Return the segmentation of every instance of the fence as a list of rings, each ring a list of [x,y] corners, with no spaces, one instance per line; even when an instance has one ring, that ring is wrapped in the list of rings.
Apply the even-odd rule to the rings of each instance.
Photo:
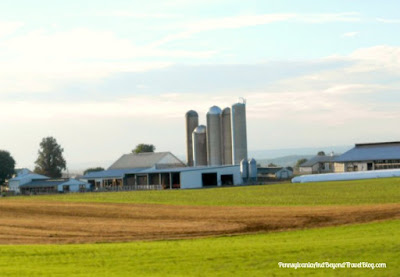
[[[162,185],[138,185],[136,186],[108,186],[110,187],[97,188],[92,191],[97,192],[117,191],[125,191],[144,190],[161,190],[163,189]]]

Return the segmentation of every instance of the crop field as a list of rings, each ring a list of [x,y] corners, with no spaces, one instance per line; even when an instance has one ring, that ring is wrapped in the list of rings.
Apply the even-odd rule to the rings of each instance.
[[[304,206],[337,205],[377,204],[390,203],[400,203],[400,178],[383,178],[381,179],[330,182],[308,183],[293,184],[289,183],[270,185],[220,188],[216,189],[157,191],[115,192],[76,194],[52,195],[48,196],[30,197],[34,200],[67,201],[72,202],[122,203],[166,204],[173,205],[229,206]]]
[[[4,246],[0,247],[0,266],[2,276],[63,276],[67,275],[80,276],[285,276],[289,275],[302,276],[397,276],[400,271],[399,255],[400,245],[400,220],[375,223],[265,234],[188,240],[139,242],[104,244],[80,244],[76,245]],[[376,263],[383,262],[387,264],[387,269],[283,269],[278,267],[278,262],[348,262],[356,263],[366,261]]]
[[[400,250],[400,178],[390,178],[359,181],[269,185],[192,190],[121,192],[109,193],[86,193],[0,198],[0,276],[89,275],[108,276],[130,275],[145,276],[242,276],[299,275],[376,275],[395,276],[400,269],[398,254]],[[387,262],[387,269],[279,269],[278,262],[326,262]]]

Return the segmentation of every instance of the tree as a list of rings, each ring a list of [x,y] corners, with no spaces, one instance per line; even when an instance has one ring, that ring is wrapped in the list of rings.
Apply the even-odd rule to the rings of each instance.
[[[320,151],[316,154],[319,156],[325,156],[325,152],[324,151]]]
[[[307,162],[307,159],[303,158],[304,159],[299,159],[296,163],[295,168],[298,169],[303,163]]]
[[[277,165],[273,163],[269,163],[268,166],[269,167],[277,167]]]
[[[42,139],[40,144],[40,148],[38,152],[38,157],[35,162],[36,166],[34,172],[40,174],[50,177],[54,178],[58,178],[62,176],[62,170],[66,170],[66,162],[62,154],[64,150],[57,142],[55,138],[51,137],[46,137]]]
[[[14,173],[15,167],[15,161],[12,157],[8,151],[0,150],[0,186],[4,184],[7,179],[11,178]]]
[[[96,167],[94,168],[89,168],[84,171],[84,175],[85,175],[91,172],[104,171],[105,169],[101,167]]]
[[[154,145],[150,144],[145,144],[141,143],[143,144],[138,144],[134,150],[132,150],[132,152],[138,154],[138,153],[149,152],[154,152],[156,148],[155,147]]]

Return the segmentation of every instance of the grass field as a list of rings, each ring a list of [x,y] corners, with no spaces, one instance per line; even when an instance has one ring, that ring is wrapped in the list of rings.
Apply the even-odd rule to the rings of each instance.
[[[278,276],[282,275],[349,276],[397,276],[400,271],[400,178],[300,184],[288,183],[273,185],[219,188],[198,190],[142,191],[107,193],[84,193],[26,197],[8,197],[0,199],[0,276],[195,276]],[[387,269],[280,269],[277,262],[327,262],[349,262],[387,263]],[[169,240],[169,239],[185,238],[185,240]]]
[[[63,276],[67,275],[82,276],[270,276],[284,275],[347,276],[397,276],[400,271],[399,257],[400,247],[400,220],[375,223],[266,234],[188,240],[101,244],[18,246],[1,246],[0,251],[0,267],[2,276]],[[387,264],[387,269],[280,269],[277,262],[325,262],[325,261],[338,263],[345,262],[382,262]]]
[[[194,190],[152,191],[118,192],[55,195],[35,197],[25,197],[29,199],[62,201],[85,202],[128,203],[163,204],[178,205],[241,206],[304,206],[327,205],[350,205],[367,204],[400,203],[400,178],[384,178],[380,179],[351,181],[293,184],[289,183],[270,185]]]

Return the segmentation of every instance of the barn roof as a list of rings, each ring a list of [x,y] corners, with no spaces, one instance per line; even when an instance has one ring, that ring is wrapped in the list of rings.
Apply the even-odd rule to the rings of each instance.
[[[185,166],[183,162],[179,160],[176,156],[169,152],[149,152],[147,153],[140,153],[136,154],[136,153],[125,154],[121,156],[118,160],[111,165],[108,169],[122,169],[143,168],[148,168],[155,167],[158,163],[174,164],[178,165]]]
[[[372,143],[356,144],[355,147],[348,151],[343,154],[335,159],[335,162],[343,162],[360,161],[383,160],[400,160],[400,142],[383,142],[381,143]]]

